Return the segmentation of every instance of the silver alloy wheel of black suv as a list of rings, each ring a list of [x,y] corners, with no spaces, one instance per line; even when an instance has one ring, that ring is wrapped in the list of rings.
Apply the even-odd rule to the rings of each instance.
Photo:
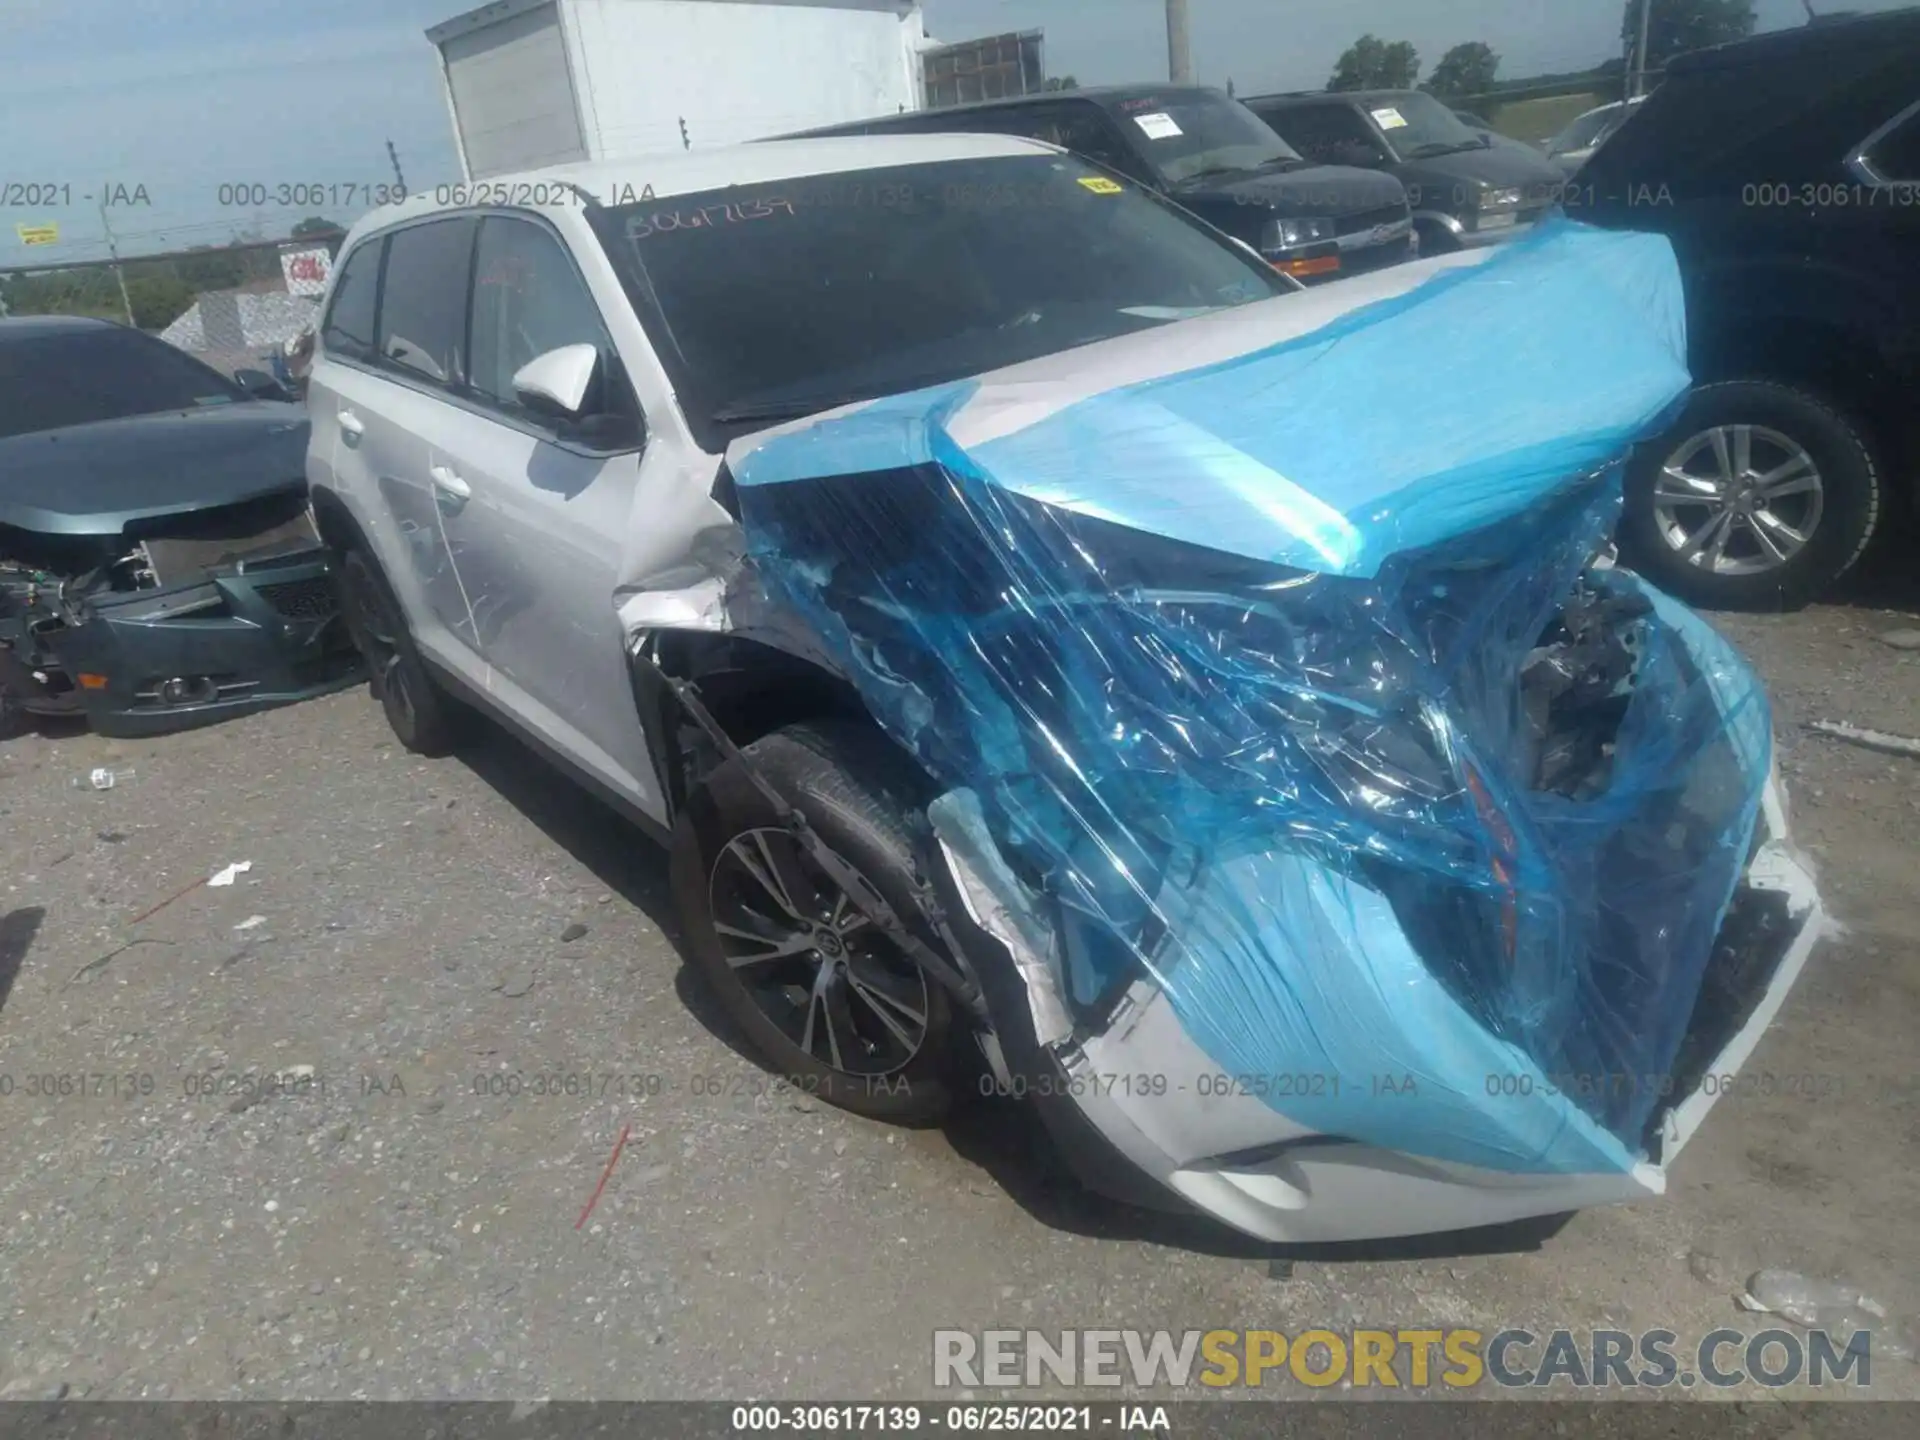
[[[1790,562],[1813,537],[1824,511],[1824,487],[1819,467],[1805,447],[1783,433],[1762,425],[1730,424],[1711,427],[1686,437],[1667,455],[1654,489],[1654,511],[1662,540],[1685,562],[1721,575],[1757,575]]]
[[[1767,379],[1744,379],[1698,385],[1668,433],[1639,447],[1626,476],[1624,510],[1618,534],[1622,558],[1661,589],[1688,603],[1706,609],[1794,610],[1822,595],[1858,562],[1879,530],[1885,507],[1878,465],[1860,425],[1822,396],[1800,386]]]

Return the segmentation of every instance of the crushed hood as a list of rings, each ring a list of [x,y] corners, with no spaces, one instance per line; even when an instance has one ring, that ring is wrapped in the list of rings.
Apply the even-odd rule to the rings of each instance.
[[[158,413],[0,439],[0,523],[38,534],[57,536],[116,536],[129,524],[237,504],[275,493],[304,488],[308,424],[303,408],[282,402],[252,401],[197,410]]]
[[[1501,250],[1423,262],[1102,342],[974,378],[834,411],[736,441],[726,458],[740,485],[764,485],[933,463],[1061,509],[1255,560],[1337,575],[1372,576],[1388,556],[1428,546],[1525,511],[1578,476],[1611,461],[1662,420],[1687,389],[1684,306],[1678,267],[1667,240],[1557,222]]]
[[[1501,1175],[1622,1173],[1640,1165],[1753,840],[1771,754],[1769,706],[1752,670],[1706,625],[1623,570],[1591,563],[1618,518],[1627,450],[1687,389],[1680,282],[1666,241],[1561,224],[1491,255],[1432,262],[1201,318],[933,389],[828,414],[740,441],[729,452],[747,550],[768,594],[816,633],[880,725],[950,795],[976,801],[987,883],[1077,1021],[1102,1034],[1118,993],[1157,988],[1191,1043],[1227,1076],[1318,1076],[1326,1085],[1259,1097],[1305,1132]]]

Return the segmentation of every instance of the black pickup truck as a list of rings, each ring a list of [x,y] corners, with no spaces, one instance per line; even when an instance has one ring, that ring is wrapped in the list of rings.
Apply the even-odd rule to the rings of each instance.
[[[1156,191],[1221,231],[1250,245],[1278,269],[1308,284],[1377,269],[1411,258],[1418,251],[1406,189],[1394,177],[1362,169],[1318,164],[1303,157],[1244,106],[1221,91],[1204,87],[1098,87],[918,111],[818,129],[782,138],[903,132],[1009,134],[1048,141]]]

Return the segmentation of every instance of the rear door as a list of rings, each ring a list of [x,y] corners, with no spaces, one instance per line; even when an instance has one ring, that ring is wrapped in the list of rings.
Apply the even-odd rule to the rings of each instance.
[[[472,620],[450,559],[421,432],[423,423],[463,382],[466,278],[477,221],[470,217],[448,217],[408,226],[362,243],[348,259],[321,333],[322,357],[315,366],[308,401],[317,446],[326,444],[336,488],[347,498],[402,604],[415,641],[439,663],[477,682],[481,676]]]
[[[625,663],[624,639],[613,602],[639,471],[645,431],[637,401],[595,300],[561,237],[544,221],[529,215],[490,212],[479,225],[471,303],[472,361],[464,405],[441,412],[427,435],[430,468],[446,498],[441,517],[493,690],[503,705],[604,782],[644,806],[655,791]],[[600,381],[587,418],[576,424],[544,417],[516,399],[512,378],[527,362],[554,349],[592,344],[600,354]]]

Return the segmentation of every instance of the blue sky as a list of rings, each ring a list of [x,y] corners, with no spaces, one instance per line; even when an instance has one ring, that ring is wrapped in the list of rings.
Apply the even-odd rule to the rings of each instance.
[[[223,240],[257,216],[219,203],[222,183],[361,185],[391,180],[384,142],[395,141],[408,185],[418,188],[457,177],[451,131],[425,28],[469,6],[455,0],[0,0],[0,181],[71,185],[71,208],[0,211],[0,265],[31,259],[87,259],[104,253],[100,216],[78,198],[115,183],[145,186],[152,205],[115,210],[112,223],[128,255]],[[1429,67],[1452,43],[1483,38],[1502,54],[1507,76],[1577,68],[1618,53],[1619,0],[1192,0],[1194,62],[1200,80],[1250,91],[1322,84],[1339,53],[1364,31],[1414,42]],[[947,40],[1033,27],[1046,30],[1049,70],[1099,84],[1165,75],[1163,0],[923,0],[930,33]],[[62,244],[23,253],[13,227],[50,220],[61,224]],[[1800,0],[1757,0],[1763,29],[1801,22]],[[274,234],[300,216],[269,207],[257,217]],[[1848,9],[1887,9],[1909,0],[1848,0]]]

